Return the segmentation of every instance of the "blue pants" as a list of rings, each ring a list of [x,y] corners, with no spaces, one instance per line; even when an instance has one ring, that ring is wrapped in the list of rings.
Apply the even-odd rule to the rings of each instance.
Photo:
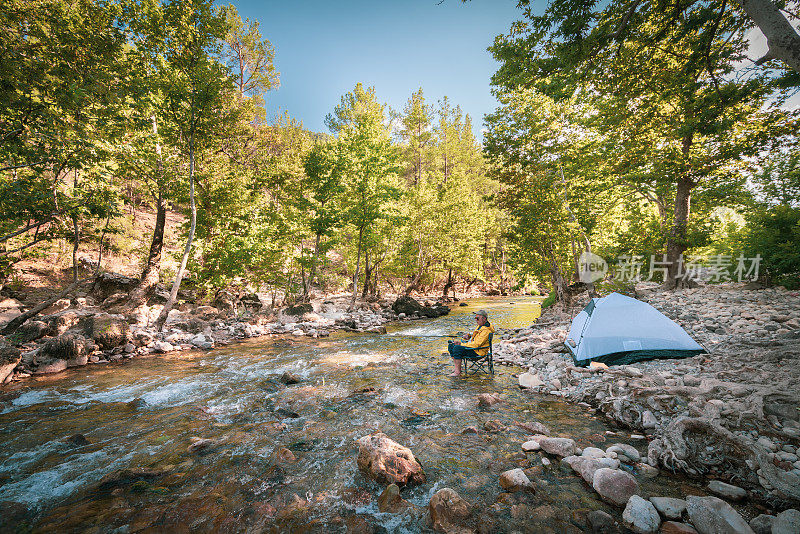
[[[471,348],[466,348],[461,345],[458,345],[449,340],[448,345],[448,351],[453,359],[475,359],[481,357],[476,354],[475,349]]]

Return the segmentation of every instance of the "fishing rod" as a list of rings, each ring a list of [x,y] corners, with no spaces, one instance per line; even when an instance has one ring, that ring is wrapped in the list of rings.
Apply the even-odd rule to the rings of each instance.
[[[427,335],[423,334],[391,334],[395,337],[413,337],[436,338],[460,338],[464,336],[462,335],[455,334],[449,335],[435,335],[431,334]]]

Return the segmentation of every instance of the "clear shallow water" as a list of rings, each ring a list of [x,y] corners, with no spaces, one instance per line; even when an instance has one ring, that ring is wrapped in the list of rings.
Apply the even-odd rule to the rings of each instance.
[[[261,339],[205,353],[193,352],[142,359],[28,381],[0,394],[0,499],[6,512],[0,524],[1,531],[119,532],[343,532],[367,525],[392,532],[417,532],[427,529],[422,513],[388,514],[378,512],[377,499],[383,488],[365,478],[356,468],[357,439],[378,429],[412,450],[424,468],[429,482],[422,486],[403,490],[402,496],[423,509],[436,490],[449,486],[485,511],[498,532],[580,532],[588,511],[600,508],[610,511],[580,479],[558,465],[542,466],[539,454],[524,455],[519,448],[527,433],[514,426],[501,433],[460,434],[467,425],[481,429],[492,418],[510,426],[516,421],[541,421],[556,435],[573,437],[583,446],[606,447],[622,438],[605,434],[610,428],[581,409],[550,397],[527,393],[516,386],[518,368],[496,366],[496,377],[448,378],[453,365],[440,355],[448,340],[435,337],[473,329],[472,311],[485,307],[495,328],[513,328],[531,325],[540,312],[533,298],[472,301],[468,307],[455,307],[449,316],[425,322],[405,322],[389,325],[389,334],[339,334],[326,339]],[[517,467],[532,468],[539,488],[536,494],[502,495],[497,479],[500,472]],[[661,478],[640,483],[661,495],[684,496],[688,490],[677,481]],[[499,393],[506,401],[489,409],[477,409],[478,393]],[[207,451],[189,452],[192,437],[216,440]],[[287,370],[303,378],[300,384],[284,386],[278,378]],[[276,449],[291,449],[296,461],[276,459]],[[70,439],[81,433],[89,443]]]

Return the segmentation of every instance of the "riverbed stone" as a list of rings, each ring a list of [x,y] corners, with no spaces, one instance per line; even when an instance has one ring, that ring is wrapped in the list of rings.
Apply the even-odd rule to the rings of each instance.
[[[753,530],[740,514],[727,503],[718,497],[710,496],[703,497],[695,496],[686,497],[687,505],[687,512],[692,523],[700,534],[753,534]]]
[[[698,534],[697,530],[690,525],[682,522],[670,521],[665,521],[661,526],[660,534]]]
[[[101,313],[93,316],[89,319],[89,334],[94,341],[103,349],[111,349],[127,343],[130,338],[130,328],[128,324],[122,316],[112,315],[105,313]]]
[[[796,509],[789,509],[777,515],[772,525],[772,534],[796,534],[800,532],[800,512]]]
[[[687,507],[687,502],[683,499],[667,497],[651,497],[650,500],[658,511],[664,518],[672,520],[680,520]]]
[[[412,506],[411,504],[400,496],[400,488],[395,484],[390,484],[387,487],[378,498],[378,508],[380,512],[387,513],[399,513],[404,511]]]
[[[549,428],[541,422],[535,421],[530,421],[528,422],[515,422],[514,424],[520,428],[530,433],[545,436],[549,436],[551,432]]]
[[[601,449],[594,447],[586,447],[581,451],[581,456],[589,458],[602,458],[606,456],[606,452]]]
[[[532,452],[537,451],[541,449],[541,447],[538,441],[534,440],[530,440],[523,443],[522,446],[523,451],[528,452]]]
[[[775,520],[777,516],[766,514],[761,514],[750,520],[749,524],[755,533],[756,534],[772,534],[772,527]]]
[[[475,532],[471,522],[474,506],[459,496],[457,492],[449,488],[443,488],[433,495],[428,506],[430,521],[434,531],[447,534],[471,534]]]
[[[634,447],[630,445],[621,443],[616,443],[606,449],[606,454],[613,452],[619,456],[623,456],[633,462],[638,462],[641,460],[641,456],[638,450]]]
[[[628,501],[622,515],[623,523],[629,529],[639,534],[655,534],[658,530],[661,523],[660,517],[656,509],[652,503],[637,495],[632,495]]]
[[[575,454],[575,441],[569,438],[562,438],[542,437],[539,441],[541,448],[547,453],[562,457],[566,457]]]
[[[600,468],[594,474],[592,482],[592,486],[602,499],[617,506],[622,506],[626,505],[630,497],[639,492],[639,486],[635,478],[626,472],[619,470],[607,468]]]
[[[484,422],[484,430],[491,432],[500,432],[505,431],[508,427],[503,423],[500,420],[494,419]]]
[[[545,385],[545,383],[541,379],[538,374],[527,372],[519,375],[518,381],[521,388],[531,389],[539,387]]]
[[[601,510],[595,510],[587,513],[587,520],[593,534],[618,534],[620,531],[619,525],[613,517],[607,513]]]
[[[43,321],[37,320],[28,320],[15,331],[14,334],[15,339],[18,344],[37,340],[49,334],[51,330],[49,325]]]
[[[747,495],[747,491],[739,487],[717,480],[713,480],[708,483],[707,489],[714,494],[732,501],[738,501],[744,499]]]
[[[363,472],[378,482],[394,483],[400,486],[423,484],[427,479],[422,467],[416,459],[410,449],[399,444],[380,432],[369,435],[361,437],[358,441],[359,449],[357,464]]]
[[[498,394],[483,393],[478,395],[478,405],[482,407],[490,407],[498,403],[502,402],[502,400]]]
[[[153,345],[153,351],[159,353],[167,353],[175,350],[174,346],[170,343],[165,341],[156,341]]]
[[[517,468],[501,473],[499,480],[501,487],[508,491],[535,491],[535,487],[523,470],[521,468]]]
[[[0,335],[0,384],[4,382],[13,372],[16,367],[20,362],[22,358],[22,352],[17,348],[11,345]]]

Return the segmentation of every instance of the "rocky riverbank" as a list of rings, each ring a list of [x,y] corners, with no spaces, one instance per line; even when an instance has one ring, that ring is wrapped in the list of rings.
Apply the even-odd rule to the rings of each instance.
[[[267,307],[257,294],[234,295],[221,293],[211,305],[197,304],[187,297],[170,312],[163,331],[159,332],[153,326],[163,306],[163,295],[158,295],[147,304],[133,309],[125,309],[129,291],[135,280],[108,272],[99,277],[88,291],[59,301],[26,322],[10,335],[0,338],[0,385],[39,375],[58,373],[67,369],[96,364],[112,364],[143,356],[189,350],[206,350],[244,340],[265,336],[326,337],[336,331],[385,333],[385,322],[437,317],[449,313],[447,305],[429,300],[421,302],[409,297],[389,298],[374,302],[359,302],[350,310],[350,295],[329,295],[311,302],[276,310]],[[23,303],[11,298],[0,298],[0,327],[24,311]]]
[[[572,318],[589,301],[586,295],[567,310],[549,310],[536,325],[504,334],[495,347],[496,362],[524,366],[529,370],[518,377],[521,387],[558,396],[602,414],[641,437],[646,447],[640,469],[667,469],[711,481],[709,488],[733,486],[724,496],[730,500],[747,497],[776,511],[795,508],[800,501],[800,393],[795,385],[800,377],[800,293],[779,288],[751,290],[741,285],[721,285],[665,293],[653,288],[639,288],[636,294],[686,329],[709,353],[682,360],[658,360],[608,368],[601,364],[578,369],[563,344]],[[567,461],[583,477],[582,461]],[[704,503],[703,508],[721,509],[718,503]],[[650,508],[637,501],[639,509]]]

